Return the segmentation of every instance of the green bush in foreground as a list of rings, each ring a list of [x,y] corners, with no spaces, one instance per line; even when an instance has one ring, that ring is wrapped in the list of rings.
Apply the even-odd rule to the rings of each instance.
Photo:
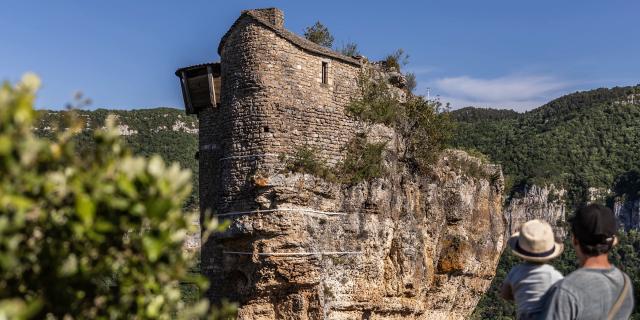
[[[73,134],[82,128],[72,122],[70,128],[49,140],[35,137],[32,132],[36,114],[32,107],[35,92],[40,83],[36,76],[28,75],[16,87],[5,82],[0,89],[0,274],[0,318],[87,318],[96,319],[133,318],[142,319],[199,318],[210,312],[206,301],[200,300],[192,304],[185,303],[181,297],[180,281],[189,281],[204,290],[207,282],[200,276],[189,275],[190,258],[181,248],[190,225],[188,217],[181,211],[181,204],[190,193],[190,172],[180,169],[177,165],[167,166],[157,155],[149,159],[133,156],[122,144],[112,121],[107,121],[107,129],[96,131],[94,136],[95,148],[93,152],[79,155],[74,151]]]

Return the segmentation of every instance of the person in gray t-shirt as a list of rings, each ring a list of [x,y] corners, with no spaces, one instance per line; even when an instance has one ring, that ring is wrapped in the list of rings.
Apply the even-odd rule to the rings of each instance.
[[[579,209],[570,221],[573,237],[573,243],[581,268],[571,273],[551,288],[543,299],[545,304],[540,319],[581,320],[622,319],[628,319],[634,308],[633,291],[628,276],[611,264],[608,259],[608,253],[617,242],[616,236],[617,226],[615,216],[611,210],[601,205],[593,204]]]

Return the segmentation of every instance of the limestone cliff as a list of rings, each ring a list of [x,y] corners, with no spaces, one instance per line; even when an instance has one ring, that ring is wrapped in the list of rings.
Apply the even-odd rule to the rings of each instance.
[[[541,219],[550,223],[554,229],[556,236],[561,239],[567,236],[566,221],[571,212],[567,212],[566,193],[565,189],[559,189],[552,185],[542,187],[534,185],[526,189],[523,194],[514,197],[507,202],[504,208],[504,213],[507,224],[507,236],[517,231],[522,223],[532,219]],[[640,200],[635,198],[630,198],[626,195],[618,196],[613,195],[611,189],[597,188],[588,188],[589,202],[608,202],[607,199],[612,199],[612,208],[617,217],[621,228],[627,230],[636,229],[640,229]]]
[[[369,131],[369,140],[389,142],[384,153],[384,163],[387,173],[383,178],[348,186],[328,182],[307,174],[284,173],[277,171],[256,173],[253,179],[255,183],[255,200],[261,211],[235,217],[229,231],[213,240],[218,263],[204,273],[223,275],[218,283],[214,282],[213,296],[227,297],[240,302],[239,319],[463,319],[469,315],[492,279],[498,259],[504,245],[505,223],[502,213],[503,178],[499,166],[485,164],[461,151],[449,151],[442,155],[428,175],[415,174],[397,158],[397,146],[392,129],[376,126]]]
[[[566,218],[565,211],[565,197],[566,191],[563,189],[558,189],[552,185],[548,186],[541,186],[534,185],[529,187],[520,195],[514,197],[505,205],[504,214],[507,221],[507,235],[510,235],[518,231],[522,223],[534,219],[539,219],[549,222],[553,228],[557,238],[564,238],[566,235],[566,231],[563,227]]]

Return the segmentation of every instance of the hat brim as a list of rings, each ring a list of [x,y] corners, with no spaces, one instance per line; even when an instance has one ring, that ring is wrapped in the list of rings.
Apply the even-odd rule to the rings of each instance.
[[[551,260],[561,255],[565,246],[561,243],[555,242],[554,251],[548,255],[543,257],[533,256],[527,255],[526,253],[522,252],[517,249],[517,242],[520,234],[521,233],[517,232],[512,235],[508,241],[508,244],[511,249],[512,253],[516,256],[524,260],[532,262],[546,262]]]

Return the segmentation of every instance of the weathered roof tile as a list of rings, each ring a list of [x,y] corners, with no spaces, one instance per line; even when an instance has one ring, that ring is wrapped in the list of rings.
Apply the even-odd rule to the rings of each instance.
[[[271,30],[277,35],[288,41],[298,47],[304,50],[336,59],[353,65],[360,66],[362,65],[361,60],[346,56],[317,44],[283,28],[279,28],[263,18],[263,16],[255,10],[247,10],[242,13],[222,38],[218,47],[218,53],[221,54],[222,49],[227,39],[230,35],[235,27],[239,25],[241,20],[245,17],[249,17],[255,21],[263,25]]]

